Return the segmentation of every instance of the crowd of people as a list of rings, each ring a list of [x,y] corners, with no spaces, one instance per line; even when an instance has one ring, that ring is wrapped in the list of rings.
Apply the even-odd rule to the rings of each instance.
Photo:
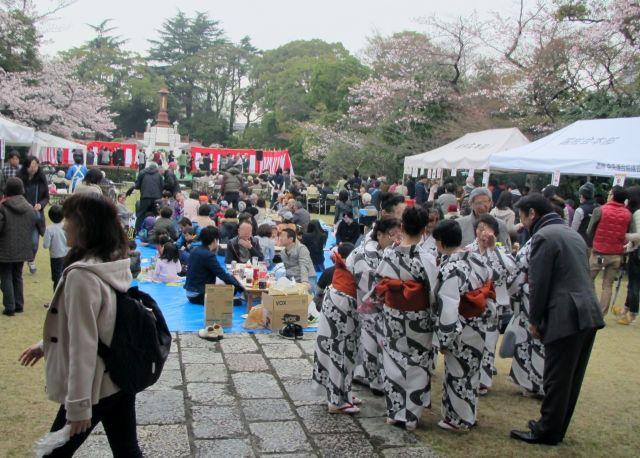
[[[75,191],[62,204],[48,206],[49,226],[44,223],[49,191],[38,160],[28,156],[20,167],[19,158],[10,153],[2,172],[4,196],[0,205],[0,276],[5,316],[23,311],[22,263],[33,263],[41,235],[48,250],[55,294],[48,308],[44,340],[23,352],[21,362],[30,366],[47,354],[48,396],[62,405],[51,430],[59,429],[68,421],[76,438],[65,445],[67,452],[78,447],[98,421],[103,421],[110,443],[128,456],[140,456],[135,435],[134,397],[119,392],[95,355],[78,366],[72,348],[91,348],[100,340],[107,344],[114,325],[114,289],[124,291],[141,270],[135,239],[158,248],[151,280],[170,283],[184,277],[186,299],[202,305],[206,285],[220,279],[242,293],[244,286],[219,263],[217,255],[224,254],[226,264],[252,261],[282,262],[287,276],[307,286],[320,312],[312,376],[325,393],[330,414],[358,414],[361,401],[351,390],[354,383],[366,385],[374,395],[386,398],[387,423],[413,430],[418,427],[424,409],[431,408],[431,382],[440,353],[444,363],[441,429],[465,432],[476,425],[479,398],[492,390],[496,354],[512,358],[509,378],[525,395],[542,400],[540,419],[530,421],[526,430],[511,432],[513,438],[532,443],[557,444],[565,438],[597,331],[612,306],[613,285],[626,258],[630,282],[624,307],[613,307],[620,324],[632,324],[637,318],[640,286],[640,187],[613,187],[605,200],[598,202],[594,185],[588,182],[579,188],[579,205],[561,197],[552,185],[537,193],[511,183],[477,187],[470,176],[461,188],[452,180],[434,185],[425,177],[401,183],[374,176],[362,178],[357,171],[332,187],[324,180],[303,181],[280,169],[272,176],[248,177],[233,165],[211,177],[219,186],[213,193],[183,191],[176,178],[173,160],[164,170],[156,161],[146,161],[133,187],[114,202],[104,197],[97,172],[77,162],[69,178]],[[312,218],[303,201],[312,196],[335,206],[333,266],[325,270],[326,226]],[[135,213],[129,210],[125,198],[135,190],[140,191]],[[599,301],[592,283],[602,274],[603,286]],[[112,312],[96,314],[94,308],[106,303]],[[89,308],[79,305],[88,296],[96,299]],[[91,335],[74,331],[91,328]]]

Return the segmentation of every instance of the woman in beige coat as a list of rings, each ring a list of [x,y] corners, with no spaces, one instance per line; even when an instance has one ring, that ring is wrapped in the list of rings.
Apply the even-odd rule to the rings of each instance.
[[[141,455],[136,436],[135,396],[121,392],[112,381],[98,352],[98,340],[110,346],[113,335],[116,315],[116,290],[123,292],[128,289],[132,280],[127,252],[128,246],[126,236],[119,222],[114,204],[105,197],[90,192],[69,197],[63,204],[64,228],[70,248],[62,278],[55,291],[45,319],[43,340],[24,351],[20,357],[22,365],[33,365],[44,356],[48,399],[62,404],[50,431],[57,431],[69,423],[71,438],[67,443],[57,449],[49,456],[71,456],[82,444],[96,425],[102,422],[114,456],[136,457]]]

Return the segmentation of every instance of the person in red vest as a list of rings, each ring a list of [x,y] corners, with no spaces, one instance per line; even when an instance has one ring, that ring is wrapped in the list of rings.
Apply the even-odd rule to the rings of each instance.
[[[626,241],[625,236],[629,229],[631,218],[631,213],[625,206],[625,202],[628,197],[628,192],[620,186],[614,186],[609,194],[607,204],[594,209],[587,231],[588,235],[593,238],[593,249],[590,259],[590,267],[591,277],[594,282],[600,272],[604,270],[602,291],[600,303],[603,315],[606,315],[609,309],[613,286],[618,271],[622,263]]]

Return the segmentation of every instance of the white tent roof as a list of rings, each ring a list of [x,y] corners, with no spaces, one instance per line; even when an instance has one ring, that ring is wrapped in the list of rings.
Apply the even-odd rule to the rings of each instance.
[[[491,170],[505,170],[548,173],[559,172],[563,174],[607,176],[623,173],[627,176],[636,178],[640,177],[640,117],[578,121],[541,139],[524,146],[492,155],[490,163]]]
[[[489,164],[489,158],[492,154],[529,143],[528,139],[516,128],[503,128],[486,130],[478,132],[469,133],[454,141],[436,149],[423,153],[406,157],[404,164],[405,173],[409,173],[411,169],[419,168],[424,169],[434,169],[438,168],[449,169],[487,169]]]
[[[34,140],[35,132],[33,128],[18,124],[4,117],[0,117],[0,139],[3,139],[6,145],[11,146],[31,146]]]
[[[86,151],[86,145],[68,140],[60,137],[55,136],[51,134],[37,131],[35,134],[34,145],[36,151],[38,151],[42,148],[47,147],[63,148],[74,149],[81,149],[82,151]]]

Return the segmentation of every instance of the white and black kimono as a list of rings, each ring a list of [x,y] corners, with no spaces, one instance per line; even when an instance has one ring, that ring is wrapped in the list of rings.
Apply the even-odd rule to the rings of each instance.
[[[353,403],[351,390],[354,366],[358,342],[358,314],[356,310],[356,302],[354,297],[337,290],[333,284],[327,288],[324,296],[314,352],[314,361],[313,380],[326,390],[328,404],[340,408]]]
[[[384,251],[376,273],[377,288],[386,280],[412,281],[424,286],[424,294],[420,297],[425,304],[423,309],[415,311],[406,311],[399,309],[388,303],[385,298],[380,298],[384,303],[382,308],[383,326],[383,353],[384,385],[388,418],[394,421],[402,422],[411,428],[416,426],[425,407],[430,407],[431,372],[436,354],[433,344],[433,314],[430,308],[435,302],[434,287],[437,276],[437,268],[433,257],[414,245],[389,248]]]
[[[509,328],[515,332],[515,349],[510,372],[510,379],[515,383],[532,394],[540,396],[544,394],[543,387],[544,361],[544,346],[542,342],[531,334],[529,316],[529,293],[528,274],[531,245],[530,240],[520,249],[516,257],[517,272],[509,285],[509,292],[512,296],[514,312]]]
[[[382,364],[382,316],[381,309],[377,308],[375,312],[359,314],[360,324],[360,335],[354,378],[367,385],[374,390],[383,391],[384,376]],[[382,256],[382,252],[377,241],[369,239],[355,249],[346,260],[347,269],[353,274],[357,287],[356,303],[359,307],[374,287],[376,270]]]
[[[466,318],[460,314],[460,300],[465,294],[481,289],[492,277],[492,273],[480,255],[474,252],[462,252],[443,257],[439,272],[436,292],[438,304],[436,311],[436,343],[444,355],[445,368],[443,382],[442,414],[444,421],[460,429],[467,429],[475,424],[481,364],[484,350],[487,330],[492,325],[496,311],[495,300],[487,299],[484,313],[476,317]]]
[[[492,377],[496,374],[495,363],[495,357],[497,342],[499,338],[499,323],[504,313],[511,308],[510,299],[507,289],[507,283],[511,281],[516,272],[516,268],[515,261],[511,255],[504,247],[497,247],[492,250],[488,250],[483,254],[480,253],[477,241],[467,246],[466,250],[478,253],[483,259],[492,272],[492,278],[496,294],[496,304],[497,310],[495,315],[492,319],[486,334],[485,348],[483,355],[480,384],[487,388],[492,387]]]

